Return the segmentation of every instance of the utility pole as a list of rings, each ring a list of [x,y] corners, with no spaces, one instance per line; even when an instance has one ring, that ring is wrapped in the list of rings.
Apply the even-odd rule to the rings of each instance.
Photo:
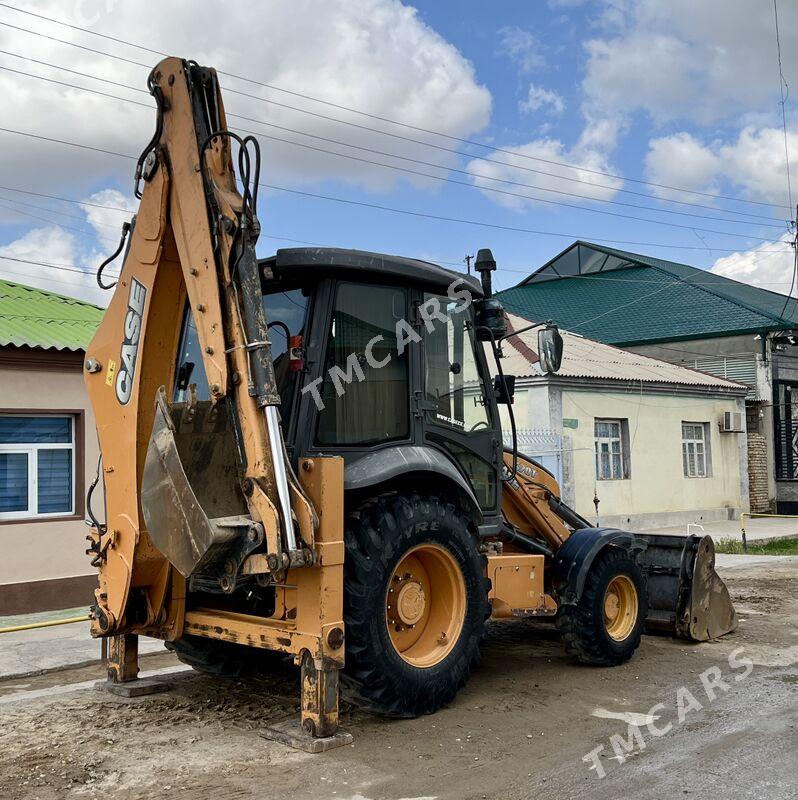
[[[471,276],[471,262],[475,256],[467,254],[464,258],[463,260],[467,267],[467,274]]]

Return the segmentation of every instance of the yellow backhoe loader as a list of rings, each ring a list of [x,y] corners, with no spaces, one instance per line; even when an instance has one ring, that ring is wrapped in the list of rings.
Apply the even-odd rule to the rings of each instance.
[[[355,703],[380,714],[405,718],[433,711],[452,701],[476,664],[488,619],[546,617],[558,626],[567,649],[583,662],[610,666],[630,659],[645,628],[701,641],[733,630],[736,620],[726,587],[715,573],[712,539],[653,536],[594,527],[562,502],[556,480],[539,464],[503,444],[498,406],[512,410],[513,378],[501,372],[501,344],[508,336],[504,312],[491,291],[492,254],[484,249],[475,262],[481,281],[419,260],[352,250],[317,248],[284,249],[261,261],[255,255],[260,154],[254,137],[242,138],[228,129],[216,72],[190,61],[167,57],[154,68],[147,83],[157,105],[156,131],[136,165],[136,193],[141,203],[116,252],[98,271],[99,285],[110,288],[102,270],[128,244],[110,305],[85,357],[85,379],[96,417],[103,466],[90,492],[90,555],[100,577],[91,613],[93,635],[112,638],[109,680],[122,684],[136,679],[136,636],[160,637],[184,662],[209,673],[234,676],[259,667],[263,650],[290,654],[302,668],[301,724],[295,736],[323,740],[337,729],[339,686]],[[554,324],[539,326],[539,356],[543,370],[557,370],[563,343]],[[100,480],[104,488],[105,513],[91,496]]]

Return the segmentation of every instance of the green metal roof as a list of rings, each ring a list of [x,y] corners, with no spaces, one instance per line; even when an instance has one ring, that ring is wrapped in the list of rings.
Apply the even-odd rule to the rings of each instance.
[[[748,285],[690,266],[581,241],[577,241],[517,286],[498,293],[507,310],[535,320],[552,319],[562,327],[590,338],[616,345],[628,345],[649,342],[697,339],[771,330],[798,328],[798,302],[783,295]]]
[[[72,298],[0,279],[0,345],[27,346],[37,348],[77,351],[86,349],[105,311],[96,305]]]

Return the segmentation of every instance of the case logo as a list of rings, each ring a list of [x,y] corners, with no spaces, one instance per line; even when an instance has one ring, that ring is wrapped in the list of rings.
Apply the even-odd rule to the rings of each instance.
[[[143,311],[145,307],[147,288],[133,277],[131,284],[128,301],[128,308],[124,322],[124,338],[121,349],[120,358],[116,381],[116,396],[121,404],[127,404],[131,397],[141,331]]]

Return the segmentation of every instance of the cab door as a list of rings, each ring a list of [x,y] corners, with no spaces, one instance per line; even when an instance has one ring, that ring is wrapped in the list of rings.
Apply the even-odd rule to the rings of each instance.
[[[427,314],[428,323],[420,327],[423,335],[421,389],[417,402],[418,415],[422,420],[424,442],[442,451],[454,462],[469,481],[483,512],[488,515],[498,512],[500,501],[498,484],[502,452],[501,434],[491,388],[483,379],[487,374],[482,345],[476,340],[472,307],[452,302],[446,295],[425,293],[422,301],[426,309],[439,309],[441,315]]]

